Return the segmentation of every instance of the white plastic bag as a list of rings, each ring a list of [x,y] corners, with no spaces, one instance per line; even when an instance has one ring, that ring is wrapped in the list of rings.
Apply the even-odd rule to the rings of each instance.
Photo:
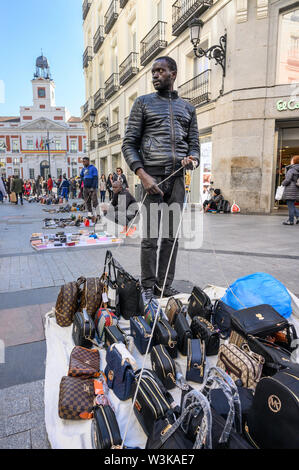
[[[231,207],[231,213],[239,213],[240,211],[240,207],[237,205],[235,201],[234,201]]]
[[[284,186],[280,185],[282,186],[278,186],[276,192],[275,196],[275,200],[279,201],[282,200],[283,195],[284,191]]]

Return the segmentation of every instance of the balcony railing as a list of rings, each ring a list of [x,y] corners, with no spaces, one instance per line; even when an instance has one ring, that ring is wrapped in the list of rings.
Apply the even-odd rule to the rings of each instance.
[[[85,0],[83,4],[82,9],[83,20],[85,20],[89,11],[92,1],[90,0]]]
[[[206,71],[185,83],[178,88],[179,94],[182,98],[188,100],[192,105],[197,106],[204,104],[209,102],[210,92],[210,70],[206,70]]]
[[[98,134],[98,148],[102,147],[106,145],[107,145],[106,136],[106,131],[103,131]]]
[[[83,68],[87,68],[89,64],[93,57],[92,56],[92,49],[89,45],[85,50],[83,56]]]
[[[120,8],[124,8],[128,2],[128,0],[120,0]]]
[[[95,54],[97,53],[103,43],[105,38],[104,35],[104,26],[102,25],[100,25],[97,30],[96,34],[94,36],[94,47],[93,49]]]
[[[100,88],[96,93],[94,96],[94,109],[96,110],[100,108],[105,102],[105,90],[104,88]]]
[[[122,63],[119,68],[119,75],[120,85],[123,85],[128,82],[131,78],[137,74],[139,70],[138,67],[138,53],[134,52],[133,52],[129,54],[129,55]]]
[[[82,109],[81,107],[81,111],[83,109],[82,119],[84,119],[84,117],[88,117],[87,116],[90,112],[94,110],[94,100],[92,96],[84,105]]]
[[[109,143],[111,143],[120,140],[121,136],[120,135],[120,124],[118,123],[115,124],[109,127]]]
[[[105,83],[105,99],[107,100],[114,94],[118,91],[120,87],[119,84],[119,74],[115,73],[111,75]]]
[[[167,47],[166,34],[166,22],[159,21],[141,42],[141,57],[140,61],[141,65],[145,65],[149,62],[160,52]]]
[[[105,15],[105,33],[108,34],[112,28],[116,21],[118,17],[118,0],[112,0],[108,9]]]
[[[198,17],[208,9],[213,4],[213,0],[177,0],[172,7],[172,35],[177,36],[183,31],[187,28],[189,23],[193,18]]]
[[[91,140],[90,143],[90,149],[91,151],[96,149],[96,140]]]

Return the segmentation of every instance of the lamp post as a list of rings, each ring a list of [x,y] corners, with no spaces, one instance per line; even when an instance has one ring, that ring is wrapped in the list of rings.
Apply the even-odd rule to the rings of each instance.
[[[103,121],[98,124],[95,123],[96,114],[94,111],[90,113],[90,123],[92,128],[97,128],[101,127],[107,132],[108,132],[109,126],[109,121],[107,116]]]
[[[49,171],[50,176],[51,174],[51,170],[50,153],[50,143],[53,143],[54,141],[54,139],[50,139],[49,136],[49,129],[47,132],[47,139],[45,143],[45,144],[48,149],[48,157]]]
[[[190,31],[190,39],[193,46],[193,50],[196,57],[201,58],[205,56],[210,60],[214,59],[218,65],[222,67],[223,72],[223,76],[222,89],[219,93],[223,94],[224,78],[226,74],[226,63],[227,41],[227,33],[220,37],[218,45],[214,45],[207,49],[203,49],[199,47],[200,41],[200,32],[203,25],[202,21],[198,19],[194,19],[189,23]]]

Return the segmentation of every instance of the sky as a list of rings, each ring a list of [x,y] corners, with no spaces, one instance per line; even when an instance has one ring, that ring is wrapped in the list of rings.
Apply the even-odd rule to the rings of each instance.
[[[49,61],[51,74],[56,86],[56,106],[66,106],[72,115],[80,117],[80,107],[85,103],[85,94],[84,77],[82,64],[83,46],[82,9],[82,0],[0,0],[0,116],[19,116],[19,106],[28,106],[32,104],[32,83],[36,58],[41,55],[41,49]]]

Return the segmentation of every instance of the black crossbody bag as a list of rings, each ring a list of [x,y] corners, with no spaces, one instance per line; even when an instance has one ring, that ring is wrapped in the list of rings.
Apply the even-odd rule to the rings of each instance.
[[[210,299],[204,291],[198,287],[194,287],[189,299],[188,312],[189,316],[192,318],[195,316],[200,316],[210,321],[212,313],[213,307]]]
[[[95,336],[95,326],[93,321],[91,317],[87,313],[86,309],[83,309],[83,312],[76,312],[74,318],[72,333],[72,335],[75,345],[87,348],[91,348],[95,342],[94,340]]]
[[[194,316],[192,320],[191,325],[191,329],[194,338],[198,338],[202,339],[205,343],[206,349],[206,355],[209,356],[217,355],[219,350],[220,342],[220,336],[219,331],[215,329],[213,325],[210,322],[203,318],[198,316]]]
[[[192,333],[190,327],[186,318],[184,314],[183,313],[179,313],[176,318],[175,324],[174,325],[174,329],[175,329],[177,333],[178,345],[178,349],[182,355],[186,356],[188,353],[188,339],[192,339]]]
[[[157,345],[152,348],[151,355],[151,360],[152,368],[159,378],[165,387],[169,390],[175,388],[176,384],[176,367],[174,361],[169,354],[164,345]]]
[[[155,327],[154,334],[154,344],[161,344],[165,345],[167,350],[172,358],[177,358],[177,343],[178,339],[177,336],[177,332],[171,327],[167,320],[160,318],[157,322]]]

